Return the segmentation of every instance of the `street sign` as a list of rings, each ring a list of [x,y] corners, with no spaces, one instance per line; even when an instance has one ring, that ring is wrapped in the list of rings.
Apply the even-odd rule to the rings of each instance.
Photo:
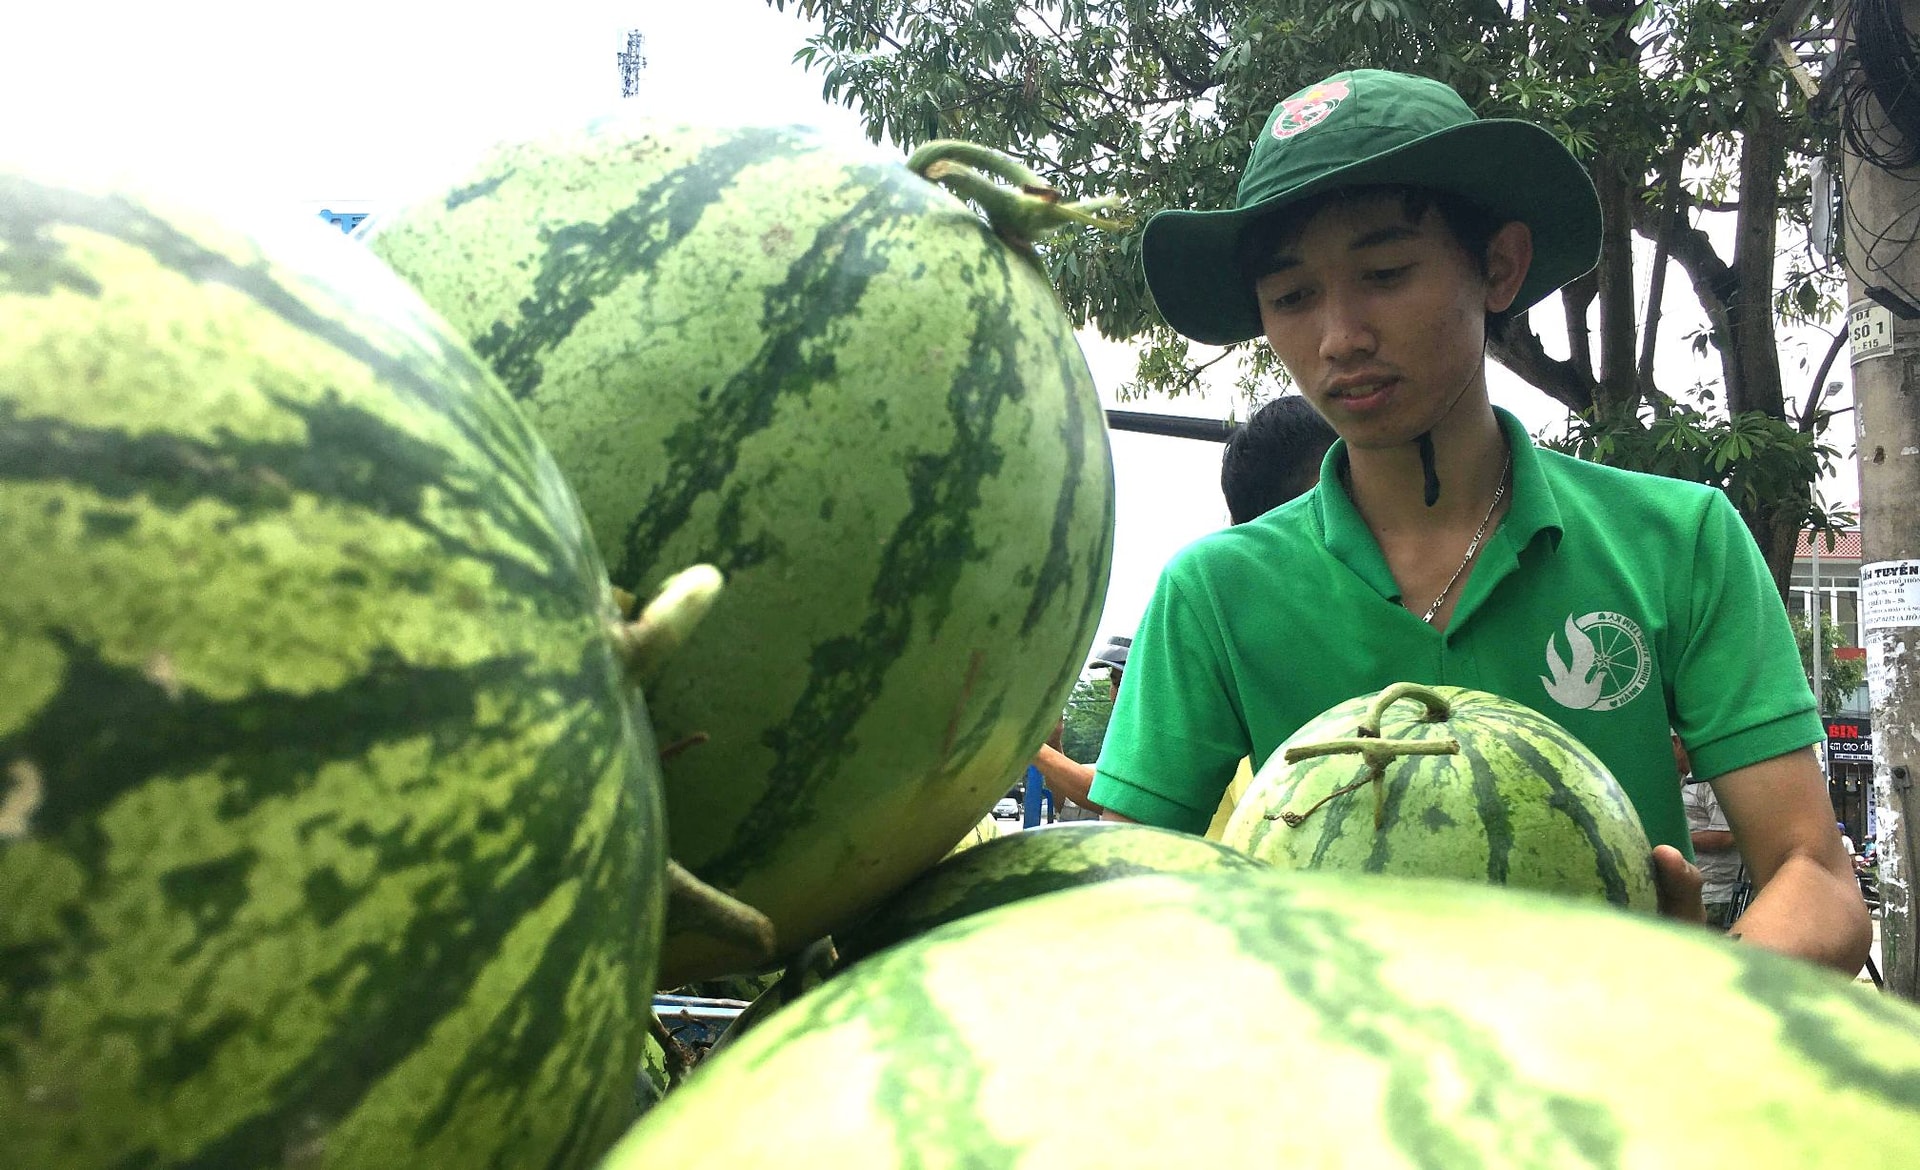
[[[1850,361],[1857,364],[1863,358],[1892,349],[1892,314],[1888,309],[1872,301],[1862,300],[1849,306]]]
[[[1862,630],[1868,632],[1884,629],[1920,626],[1920,559],[1865,563],[1860,570],[1860,609]]]
[[[1872,764],[1872,745],[1870,719],[1865,716],[1854,717],[1830,717],[1825,720],[1828,759],[1830,764],[1847,763]]]

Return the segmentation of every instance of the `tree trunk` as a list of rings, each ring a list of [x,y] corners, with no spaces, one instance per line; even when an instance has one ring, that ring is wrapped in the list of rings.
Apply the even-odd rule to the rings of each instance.
[[[1605,426],[1630,424],[1636,416],[1639,398],[1636,356],[1638,334],[1633,271],[1631,203],[1637,198],[1638,184],[1630,182],[1613,161],[1602,159],[1593,171],[1604,219],[1601,252],[1597,273],[1600,310],[1600,355],[1598,385],[1594,396],[1596,420]]]
[[[1739,210],[1737,214],[1733,263],[1734,289],[1726,305],[1723,362],[1729,413],[1759,412],[1773,418],[1785,418],[1784,400],[1772,303],[1780,180],[1785,164],[1786,123],[1774,102],[1759,100],[1772,95],[1756,94],[1748,103],[1742,142]],[[1810,485],[1790,496],[1743,509],[1743,516],[1759,545],[1783,599],[1788,597],[1794,553],[1811,497]]]

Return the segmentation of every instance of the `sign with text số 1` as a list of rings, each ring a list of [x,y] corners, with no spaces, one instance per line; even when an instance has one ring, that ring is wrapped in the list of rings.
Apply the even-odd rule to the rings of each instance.
[[[1850,363],[1858,363],[1861,359],[1892,349],[1892,314],[1887,308],[1874,302],[1862,300],[1849,306],[1848,319],[1850,346]]]

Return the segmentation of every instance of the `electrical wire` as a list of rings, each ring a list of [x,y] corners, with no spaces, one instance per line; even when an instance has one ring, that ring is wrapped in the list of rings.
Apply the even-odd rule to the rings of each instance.
[[[1853,0],[1847,35],[1841,46],[1843,59],[1849,55],[1858,67],[1841,92],[1842,128],[1850,149],[1860,157],[1887,171],[1904,170],[1920,162],[1920,53],[1904,23],[1899,0]]]
[[[1843,189],[1851,188],[1860,169],[1868,165],[1900,182],[1920,182],[1915,169],[1920,162],[1920,47],[1904,24],[1900,0],[1853,0],[1844,31],[1839,30],[1838,60],[1855,64],[1839,94],[1842,134],[1855,161],[1854,174],[1842,174]],[[1909,306],[1920,310],[1920,293],[1907,287],[1893,275],[1920,237],[1920,205],[1878,227],[1863,222],[1849,200],[1852,233],[1864,249],[1849,249],[1849,265],[1868,287],[1881,287],[1895,293]]]

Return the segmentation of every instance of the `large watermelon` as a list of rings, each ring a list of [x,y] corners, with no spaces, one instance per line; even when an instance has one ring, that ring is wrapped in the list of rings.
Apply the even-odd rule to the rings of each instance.
[[[798,978],[786,978],[760,996],[728,1030],[724,1041],[730,1044],[758,1022],[850,964],[948,923],[1016,901],[1080,886],[1145,874],[1266,868],[1243,853],[1197,836],[1139,824],[1084,822],[1031,830],[964,845],[888,898],[817,952],[813,969],[801,968]]]
[[[633,720],[607,632],[613,601],[572,495],[511,399],[464,345],[365,252],[316,226],[252,236],[150,198],[0,172],[0,1149],[7,1167],[589,1166],[630,1120],[663,910],[664,827],[651,733]]]
[[[1357,871],[1487,882],[1591,898],[1650,912],[1658,907],[1649,842],[1630,800],[1598,757],[1557,723],[1522,705],[1489,693],[1454,687],[1399,684],[1336,706],[1300,728],[1263,765],[1229,822],[1222,840],[1280,868]]]
[[[901,165],[791,128],[691,128],[612,118],[571,134],[500,147],[437,196],[381,218],[369,242],[474,344],[529,412],[579,495],[617,585],[643,595],[679,566],[708,561],[726,573],[728,589],[648,699],[663,744],[707,738],[666,765],[673,857],[774,919],[783,953],[824,934],[941,857],[992,805],[1057,720],[1101,611],[1111,549],[1113,494],[1105,423],[1085,361],[1040,269],[955,198]],[[664,962],[669,986],[764,959],[699,932],[670,933]]]
[[[1215,870],[1245,870],[1265,867],[1243,852],[1198,836],[1139,824],[1076,822],[1016,833],[987,842],[946,859],[904,887],[834,939],[844,965],[950,922],[1012,902],[1074,887],[1147,874]]]
[[[1022,901],[948,925],[864,962],[773,1016],[707,1064],[620,1143],[604,1170],[782,1167],[1121,1170],[1172,1167],[1530,1168],[1534,1170],[1681,1166],[1910,1168],[1920,1144],[1920,1012],[1808,965],[1683,926],[1579,902],[1498,888],[1369,876],[1262,872],[1137,877]],[[1012,994],[1024,971],[1058,975],[1074,1020],[1040,1028]],[[1067,1124],[1035,1086],[1070,1086]]]

